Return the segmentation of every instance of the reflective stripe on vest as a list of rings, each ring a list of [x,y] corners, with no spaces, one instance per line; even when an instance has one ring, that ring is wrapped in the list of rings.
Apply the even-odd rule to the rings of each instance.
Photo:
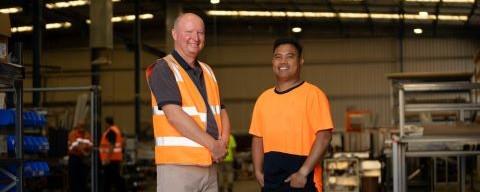
[[[212,111],[212,112],[215,116],[215,114],[220,114],[221,107],[219,106],[221,105],[210,105],[210,107]]]
[[[115,147],[114,149],[113,147],[113,152],[122,152],[122,148],[120,147]],[[104,148],[100,148],[99,151],[104,153],[108,153],[109,151],[109,149]]]
[[[177,66],[175,65],[170,65],[173,67],[170,67],[174,70],[172,70],[174,74],[174,76],[176,80],[176,82],[183,82],[183,79],[181,75]]]
[[[92,146],[93,145],[91,141],[87,139],[78,138],[69,146],[69,150],[73,150],[73,148],[74,148],[81,144],[85,144],[89,146]]]
[[[156,144],[156,146],[174,146],[193,147],[202,147],[203,149],[203,146],[197,143],[196,142],[185,137],[166,136],[162,136],[164,137],[157,137],[155,138]]]
[[[199,117],[201,121],[206,123],[207,119],[207,114],[205,113],[198,112],[196,108],[194,107],[182,107],[182,110],[190,116],[199,116]],[[156,115],[165,115],[163,111],[164,110],[159,109],[158,106],[154,106],[153,109],[153,114]]]
[[[205,71],[211,76],[215,83],[217,83],[216,77],[215,76],[212,70],[211,69],[211,68],[206,65],[202,63],[199,64],[201,65],[203,69],[207,69],[203,71]]]

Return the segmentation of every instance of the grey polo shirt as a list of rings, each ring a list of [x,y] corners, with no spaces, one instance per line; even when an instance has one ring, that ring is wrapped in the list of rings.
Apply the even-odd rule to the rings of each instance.
[[[177,84],[173,73],[164,59],[159,59],[154,65],[151,70],[150,78],[149,76],[148,81],[151,90],[156,99],[159,109],[160,109],[167,104],[171,104],[182,105],[181,93]],[[219,134],[218,127],[211,109],[209,105],[207,97],[207,93],[205,83],[203,77],[203,71],[199,65],[198,61],[195,61],[195,67],[193,68],[187,64],[185,60],[174,50],[172,53],[172,55],[175,59],[187,73],[190,78],[194,83],[201,94],[205,103],[207,110],[207,133],[213,137],[213,138],[218,139]],[[222,103],[222,108],[224,108]]]

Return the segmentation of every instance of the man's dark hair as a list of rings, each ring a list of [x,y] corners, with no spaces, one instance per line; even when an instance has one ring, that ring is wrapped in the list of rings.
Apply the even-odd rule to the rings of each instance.
[[[302,54],[303,48],[299,41],[295,38],[289,37],[282,37],[284,38],[279,38],[275,40],[273,47],[273,53],[277,47],[284,44],[290,44],[294,46],[297,50],[299,58]]]
[[[109,116],[105,118],[105,122],[109,125],[114,125],[114,121],[113,117]]]

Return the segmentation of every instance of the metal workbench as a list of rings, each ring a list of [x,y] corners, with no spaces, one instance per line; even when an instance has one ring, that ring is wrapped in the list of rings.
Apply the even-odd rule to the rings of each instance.
[[[475,142],[480,143],[480,135],[455,135],[454,133],[447,135],[408,136],[405,131],[405,112],[433,111],[459,111],[459,121],[465,121],[465,111],[476,111],[480,110],[480,105],[476,104],[472,96],[470,96],[469,103],[457,104],[407,104],[405,100],[405,94],[412,93],[424,93],[429,94],[433,93],[464,92],[470,95],[476,89],[480,89],[480,84],[467,82],[444,82],[440,83],[409,83],[397,84],[395,88],[398,90],[398,120],[400,135],[393,137],[392,144],[393,188],[395,192],[407,192],[406,169],[405,157],[430,157],[453,156],[458,157],[459,165],[459,191],[465,192],[465,156],[474,155],[480,155],[480,151],[447,150],[441,151],[408,151],[408,145],[416,143],[436,143],[457,142],[470,143]]]

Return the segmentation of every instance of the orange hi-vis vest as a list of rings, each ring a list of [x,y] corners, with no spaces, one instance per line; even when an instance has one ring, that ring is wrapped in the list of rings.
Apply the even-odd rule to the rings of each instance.
[[[84,130],[80,130],[74,129],[69,133],[68,144],[68,154],[72,155],[81,156],[85,156],[84,152],[85,150],[90,151],[89,148],[90,148],[94,145],[91,141],[91,136],[89,132]]]
[[[198,165],[201,166],[208,166],[212,164],[211,154],[208,149],[192,140],[181,135],[174,126],[171,125],[163,111],[159,109],[154,95],[151,92],[153,115],[153,122],[154,134],[156,143],[155,148],[155,160],[156,164]],[[206,132],[207,128],[207,107],[201,94],[196,86],[187,73],[174,58],[172,55],[167,55],[164,59],[173,73],[180,91],[182,109],[187,114],[195,121],[199,128]],[[217,124],[219,135],[221,135],[222,127],[220,116],[220,100],[218,84],[211,68],[206,63],[198,62],[202,70],[208,98],[208,103]],[[150,66],[147,70],[147,81],[150,76],[151,69]]]
[[[123,138],[119,128],[116,126],[110,126],[102,135],[101,141],[100,144],[100,150],[99,148],[100,154],[100,159],[103,161],[107,160],[114,161],[122,161],[123,157]],[[113,150],[110,155],[110,153],[111,144],[109,141],[107,137],[107,133],[111,132],[110,131],[114,132],[116,136],[115,145],[113,146]]]

